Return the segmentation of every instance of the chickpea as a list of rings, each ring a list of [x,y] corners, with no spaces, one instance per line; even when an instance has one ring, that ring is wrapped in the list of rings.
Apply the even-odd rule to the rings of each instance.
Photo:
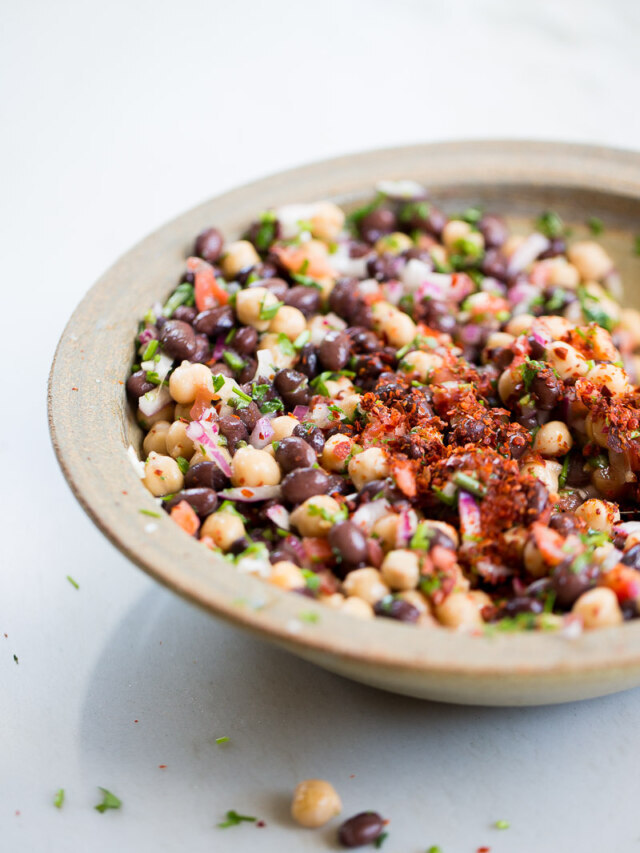
[[[561,341],[557,341],[550,344],[546,350],[546,359],[557,372],[561,379],[566,380],[575,380],[586,375],[589,371],[589,367],[586,360],[574,347],[567,343]]]
[[[234,279],[241,270],[254,266],[260,262],[260,258],[252,243],[245,240],[241,240],[229,244],[220,262],[222,271],[225,277],[230,280]]]
[[[343,592],[348,596],[356,596],[364,600],[372,606],[390,592],[389,587],[383,582],[381,574],[378,570],[372,567],[365,567],[349,572],[346,577],[343,583]]]
[[[544,456],[553,457],[558,457],[566,455],[573,445],[573,439],[567,426],[563,421],[550,421],[542,425],[536,435],[533,446],[534,450]]]
[[[533,315],[524,313],[517,315],[511,318],[504,329],[507,333],[516,337],[530,330],[532,325],[536,319]]]
[[[191,410],[193,407],[193,402],[188,403],[184,404],[176,403],[174,411],[174,419],[179,420],[183,420],[189,422],[193,420],[191,416]]]
[[[418,621],[418,625],[434,625],[435,621],[431,613],[431,609],[428,600],[423,593],[416,589],[404,590],[399,592],[396,597],[409,603],[417,609],[420,615]]]
[[[523,561],[526,569],[533,577],[538,578],[546,576],[549,572],[549,568],[546,564],[538,547],[534,539],[530,538],[525,544],[523,552]]]
[[[169,402],[152,415],[144,415],[138,408],[137,418],[139,423],[142,428],[148,430],[157,423],[161,421],[173,421],[174,417],[174,407],[172,402]]]
[[[327,495],[315,495],[305,501],[291,513],[290,520],[302,536],[315,537],[323,537],[327,535],[333,524],[331,517],[340,511],[340,506],[334,499]]]
[[[415,589],[418,585],[420,574],[420,568],[418,554],[408,549],[391,550],[384,558],[381,568],[382,580],[393,590],[408,590]]]
[[[307,328],[311,334],[310,343],[319,346],[322,342],[329,331],[336,330],[341,331],[347,328],[347,323],[337,315],[332,313],[324,315],[317,315],[310,319],[307,324]]]
[[[216,546],[223,551],[228,551],[234,542],[244,537],[246,532],[243,521],[238,514],[229,512],[223,510],[211,514],[205,519],[200,532],[201,537],[207,536],[211,538]]]
[[[295,353],[292,355],[288,354],[282,347],[279,339],[279,335],[270,332],[261,336],[260,345],[260,349],[268,350],[270,352],[272,363],[277,370],[292,367],[296,360],[297,356]]]
[[[284,415],[275,418],[271,421],[271,425],[274,432],[272,439],[274,441],[280,441],[285,438],[291,436],[295,428],[300,422],[292,416]]]
[[[580,241],[570,246],[567,251],[568,259],[578,270],[583,281],[597,281],[603,278],[613,268],[613,262],[602,246],[593,241]]]
[[[400,516],[394,513],[391,513],[379,519],[374,524],[371,531],[372,536],[378,539],[383,550],[387,551],[394,549],[397,539],[397,533]]]
[[[592,347],[593,357],[597,360],[615,362],[621,361],[621,355],[619,351],[613,343],[611,335],[608,331],[599,326],[594,326],[589,329],[588,334],[589,341]]]
[[[632,308],[623,308],[620,313],[620,323],[622,328],[630,337],[631,346],[636,350],[640,345],[640,311]],[[610,359],[614,361],[619,359]]]
[[[315,205],[313,214],[310,219],[311,225],[311,229],[313,236],[321,240],[329,243],[335,241],[342,230],[345,220],[345,215],[341,208],[332,202],[326,201],[322,201]]]
[[[322,826],[341,812],[342,806],[340,798],[332,785],[325,780],[311,779],[299,783],[294,792],[291,808],[292,817],[300,825],[309,828],[316,828]]]
[[[341,593],[338,592],[327,595],[320,594],[317,599],[320,602],[324,605],[336,610],[341,609],[346,600],[344,596]]]
[[[509,236],[501,248],[501,253],[507,258],[511,258],[524,242],[525,238],[523,235],[514,234]]]
[[[577,599],[572,608],[572,612],[582,618],[584,628],[588,630],[619,625],[623,623],[623,615],[614,592],[610,589],[605,587],[597,587],[584,593]]]
[[[143,449],[145,456],[149,456],[152,451],[163,456],[167,454],[167,442],[166,444],[167,434],[172,425],[167,421],[157,421],[151,428],[145,437],[143,443]]]
[[[428,353],[417,350],[404,355],[403,361],[411,367],[419,376],[421,382],[426,382],[435,369],[441,368],[444,364],[444,359],[438,353]]]
[[[492,332],[489,336],[486,343],[486,348],[490,350],[498,348],[510,348],[515,339],[516,339],[514,335],[506,332]]]
[[[563,466],[558,462],[552,459],[547,459],[542,462],[526,462],[522,468],[523,472],[535,477],[543,483],[551,494],[557,494],[559,487],[559,477]]]
[[[600,363],[587,372],[586,378],[600,388],[606,387],[612,396],[621,396],[632,390],[632,387],[625,370],[615,365]]]
[[[586,416],[585,423],[585,427],[587,435],[591,441],[595,441],[599,445],[604,448],[608,448],[608,440],[609,430],[604,416],[595,416],[591,412]]]
[[[478,601],[468,592],[451,592],[441,604],[435,606],[435,615],[440,623],[451,628],[462,629],[476,628],[483,625],[483,620],[480,612],[481,608]]]
[[[503,402],[507,402],[512,395],[516,392],[518,385],[522,383],[522,375],[519,367],[510,365],[502,373],[498,381],[498,392]]]
[[[269,331],[275,334],[285,334],[293,342],[296,338],[306,330],[307,322],[303,313],[298,309],[292,306],[286,305],[282,305],[269,324]]]
[[[232,472],[231,481],[234,486],[240,486],[257,487],[267,485],[277,485],[281,479],[281,472],[279,466],[273,457],[263,450],[256,449],[250,446],[238,448],[232,460]]]
[[[564,317],[555,315],[551,315],[538,318],[535,325],[540,327],[551,336],[552,340],[560,340],[574,328],[574,324]]]
[[[536,272],[541,271],[543,280],[547,287],[559,287],[570,290],[575,290],[578,286],[580,282],[580,275],[578,269],[572,264],[567,261],[564,256],[559,256],[534,263],[532,269],[532,278],[536,280]]]
[[[213,394],[213,378],[210,370],[206,365],[198,363],[193,364],[184,360],[172,373],[169,379],[169,391],[173,399],[179,404],[189,404],[193,403],[199,391],[209,391]]]
[[[469,223],[462,220],[450,220],[444,227],[442,234],[442,241],[448,252],[457,252],[456,244],[461,240],[469,238],[473,232]]]
[[[375,615],[373,608],[370,603],[357,596],[353,595],[345,599],[341,608],[342,612],[359,619],[372,619]]]
[[[159,497],[178,492],[184,487],[184,477],[175,460],[169,456],[161,455],[155,452],[151,452],[145,464],[145,475],[142,481],[145,486],[154,496]]]
[[[269,316],[263,320],[264,313],[270,313],[269,309],[273,309],[279,304],[276,296],[268,289],[261,287],[254,287],[239,291],[236,296],[236,312],[238,319],[242,324],[251,326],[260,332],[267,331],[272,320]]]
[[[301,570],[295,563],[287,561],[280,561],[272,565],[271,569],[271,573],[268,579],[270,583],[286,590],[301,589],[306,586],[305,578]]]
[[[189,460],[194,453],[195,450],[193,441],[186,434],[187,424],[178,420],[173,423],[167,433],[166,438],[167,451],[174,459],[180,457]]]
[[[380,237],[375,244],[375,250],[378,254],[389,253],[387,254],[399,255],[413,247],[413,242],[409,236],[401,232],[396,232]]]
[[[596,499],[589,499],[582,504],[575,510],[575,514],[584,521],[590,529],[605,532],[610,534],[614,525],[620,522],[620,512],[617,504],[608,501]]]
[[[446,267],[448,263],[448,259],[446,249],[442,246],[436,243],[429,246],[428,249],[430,255],[434,263],[442,267]]]
[[[373,303],[372,310],[374,327],[385,335],[392,346],[401,347],[409,343],[416,337],[417,331],[416,325],[408,315],[384,301]]]
[[[351,459],[348,465],[348,472],[355,485],[356,489],[360,490],[366,483],[374,480],[383,479],[389,475],[390,471],[387,455],[381,448],[374,447],[370,447]]]
[[[347,470],[347,461],[352,450],[354,442],[350,436],[339,434],[335,434],[326,440],[322,453],[321,460],[322,466],[329,471],[341,473]]]
[[[350,421],[354,418],[360,402],[362,398],[360,394],[346,392],[344,396],[339,396],[337,400],[338,405]]]

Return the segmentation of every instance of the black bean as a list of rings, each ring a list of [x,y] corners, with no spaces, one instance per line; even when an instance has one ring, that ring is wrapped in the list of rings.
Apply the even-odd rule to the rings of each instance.
[[[558,403],[562,395],[564,387],[562,382],[554,373],[551,369],[546,369],[539,372],[532,380],[530,386],[530,390],[537,402],[539,409],[546,411],[552,411]]]
[[[424,305],[422,311],[423,318],[427,325],[434,329],[451,334],[457,329],[457,322],[455,313],[452,309],[451,305],[441,300],[429,299]]]
[[[201,363],[208,363],[211,356],[211,348],[208,336],[199,334],[196,337],[196,348],[191,360],[192,362]]]
[[[302,503],[310,497],[321,494],[326,494],[329,480],[328,475],[320,469],[310,467],[308,468],[299,468],[289,473],[282,481],[282,494],[287,501],[293,504],[298,504]]]
[[[280,395],[287,408],[292,409],[299,405],[305,406],[309,401],[311,394],[308,386],[309,381],[307,376],[292,369],[287,368],[277,372],[274,378],[274,386]]]
[[[390,253],[382,253],[384,254],[374,256],[367,261],[367,272],[370,277],[380,281],[386,281],[398,278],[406,262],[405,258],[399,255],[394,255]]]
[[[237,414],[240,419],[251,433],[258,420],[262,415],[256,403],[252,401],[248,405],[237,410]]]
[[[258,335],[257,330],[250,326],[246,326],[237,329],[231,342],[235,350],[242,355],[249,355],[255,352],[258,341]]]
[[[417,622],[420,614],[418,609],[408,601],[389,595],[374,604],[374,610],[376,615],[404,622],[413,623]]]
[[[595,585],[597,570],[594,566],[587,566],[574,571],[573,558],[569,557],[556,566],[551,576],[551,582],[552,588],[555,593],[555,604],[562,609],[570,609],[578,598],[582,594]]]
[[[355,568],[366,563],[367,557],[367,541],[365,535],[357,525],[349,521],[343,521],[333,526],[329,532],[328,540],[331,547],[334,551],[338,560],[346,567]]]
[[[334,331],[329,331],[324,338],[319,347],[319,358],[324,368],[333,371],[338,371],[344,368],[349,361],[351,344],[350,338],[344,332]]]
[[[273,293],[279,301],[283,301],[288,292],[289,288],[287,282],[282,279],[273,277],[275,278],[261,279],[257,279],[249,284],[249,288],[260,287],[264,288]]]
[[[257,367],[257,363],[256,359],[250,357],[246,357],[243,359],[245,363],[243,368],[238,372],[238,381],[240,384],[244,384],[252,380],[255,375]]]
[[[546,486],[538,479],[534,478],[532,483],[528,485],[526,491],[529,514],[536,518],[542,514],[548,505],[549,499],[549,492]]]
[[[319,372],[318,348],[312,343],[307,343],[301,348],[299,359],[296,365],[297,369],[306,375],[309,379],[313,379]]]
[[[220,257],[224,243],[224,239],[221,233],[218,229],[211,227],[200,233],[195,241],[194,254],[210,263],[215,263]]]
[[[199,313],[196,317],[193,325],[197,332],[206,334],[210,337],[216,337],[220,335],[227,335],[234,326],[235,320],[233,310],[228,306],[223,306],[205,310]]]
[[[191,358],[197,349],[196,336],[193,328],[188,324],[182,321],[176,320],[168,320],[162,327],[160,334],[160,339],[164,352],[172,358],[182,360]]]
[[[218,375],[220,374],[231,378],[235,377],[234,371],[224,362],[215,362],[211,367],[211,371],[213,375]]]
[[[511,617],[521,613],[529,613],[538,614],[543,612],[544,607],[541,601],[535,598],[527,596],[517,596],[506,603],[503,608],[501,615]]]
[[[229,451],[233,454],[239,441],[247,441],[249,436],[248,428],[239,417],[235,415],[226,415],[218,419],[218,425],[220,433],[227,439]]]
[[[482,272],[486,275],[500,280],[505,281],[507,277],[507,271],[508,261],[502,253],[497,249],[491,249],[486,252],[482,262]]]
[[[279,541],[274,549],[270,554],[270,561],[272,564],[280,561],[287,561],[292,562],[299,566],[303,565],[299,551],[301,547],[301,543],[299,539],[293,535],[289,535],[286,539]],[[295,542],[299,547],[295,548]]]
[[[448,220],[447,216],[438,208],[433,205],[429,205],[429,210],[424,222],[424,228],[434,236],[439,237],[441,234]]]
[[[551,239],[550,246],[539,255],[539,259],[551,258],[565,253],[566,249],[566,241],[560,237]]]
[[[393,504],[400,502],[406,499],[402,492],[396,487],[391,479],[384,479],[371,481],[363,486],[358,495],[358,503],[361,504],[384,498]]]
[[[275,456],[283,474],[287,474],[293,470],[299,468],[311,468],[316,462],[316,454],[313,448],[304,439],[294,435],[291,435],[281,440],[276,451]]]
[[[591,479],[590,471],[585,469],[585,460],[581,452],[571,454],[567,471],[566,481],[566,485],[573,488],[580,488],[589,484]]]
[[[138,370],[129,377],[126,384],[127,393],[132,401],[136,403],[140,397],[157,387],[157,386],[147,380],[146,375],[146,371],[142,370]]]
[[[316,454],[320,454],[324,448],[325,440],[322,430],[312,423],[308,422],[299,424],[294,427],[292,435],[301,438],[312,447]]]
[[[622,563],[635,569],[640,569],[640,544],[632,546],[628,551],[627,550],[621,560]]]
[[[478,223],[478,229],[484,238],[486,249],[499,248],[506,241],[508,234],[507,227],[503,219],[495,215],[487,214],[482,217]]]
[[[185,475],[185,486],[189,489],[204,487],[209,489],[218,490],[223,489],[226,485],[228,481],[227,477],[216,463],[209,461],[204,461],[191,466]]]
[[[354,304],[358,296],[358,279],[354,278],[339,278],[329,296],[329,306],[331,311],[345,318],[349,317]]]
[[[414,247],[403,253],[403,254],[407,261],[414,259],[423,262],[429,269],[433,270],[434,266],[432,257],[428,250]]]
[[[339,830],[339,840],[342,845],[349,848],[353,848],[373,843],[382,833],[384,826],[384,822],[382,818],[378,813],[372,812],[363,812],[354,816],[343,823]]]
[[[279,275],[279,271],[275,264],[268,261],[259,263],[252,267],[247,267],[235,275],[235,280],[243,286],[247,286],[248,279],[251,275],[255,280],[259,279],[263,281],[266,279],[277,278]]]
[[[381,207],[371,212],[362,218],[359,225],[359,231],[362,239],[370,243],[375,243],[380,237],[391,233],[397,229],[397,218],[395,214],[392,210]]]
[[[302,312],[304,316],[308,318],[319,312],[321,305],[321,296],[319,290],[314,287],[302,285],[297,285],[288,290],[284,297],[285,304],[296,308]]]
[[[359,326],[354,326],[347,329],[346,332],[351,339],[354,350],[359,353],[371,353],[377,351],[381,346],[381,341],[374,332],[366,328]]]
[[[215,490],[208,487],[194,487],[180,492],[164,504],[165,508],[169,510],[171,509],[183,500],[186,500],[200,518],[204,518],[216,510],[218,503],[218,498]]]
[[[331,495],[335,493],[342,495],[346,495],[353,492],[353,484],[348,478],[335,473],[329,475],[329,480],[327,488],[327,493]]]
[[[552,514],[549,520],[549,527],[557,531],[566,537],[578,530],[578,525],[577,518],[573,512],[559,512]]]
[[[240,537],[233,542],[229,548],[229,552],[234,556],[238,556],[250,547],[251,542],[245,537]],[[257,532],[253,531],[253,536],[255,542],[256,539],[256,533]]]
[[[198,313],[195,307],[191,306],[181,305],[174,310],[172,317],[175,320],[179,320],[188,323],[192,325],[194,320]]]

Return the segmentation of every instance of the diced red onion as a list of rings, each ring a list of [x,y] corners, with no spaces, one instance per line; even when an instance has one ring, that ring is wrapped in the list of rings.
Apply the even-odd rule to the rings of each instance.
[[[405,287],[411,292],[415,291],[424,283],[428,281],[434,276],[441,275],[433,272],[432,265],[425,261],[415,258],[409,260],[400,273],[401,280]],[[449,288],[451,276],[442,276],[450,281],[438,287],[439,291],[443,287]]]
[[[542,346],[546,348],[551,342],[552,338],[550,334],[546,330],[542,329],[538,323],[534,322],[532,325],[531,332],[532,336],[537,343]]]
[[[484,332],[484,328],[471,323],[462,326],[460,332],[462,338],[465,343],[472,346],[478,345],[482,340]]]
[[[498,294],[502,296],[506,295],[507,289],[505,284],[497,279],[487,276],[482,281],[480,285],[480,291],[487,292],[494,294]]]
[[[532,301],[536,298],[540,296],[540,289],[534,285],[527,282],[518,282],[508,291],[508,300],[511,306],[515,308],[522,306],[526,310]]]
[[[217,445],[218,424],[212,419],[215,415],[214,409],[210,408],[197,420],[190,422],[186,429],[186,435],[193,441],[196,448],[201,444],[204,448],[208,456],[213,460],[227,477],[231,476],[231,468],[226,458]]]
[[[149,343],[152,340],[157,338],[157,334],[154,327],[147,326],[146,328],[141,331],[138,337],[140,344],[145,345]]]
[[[507,274],[511,276],[515,275],[523,270],[527,267],[543,252],[550,246],[550,241],[543,235],[535,231],[525,239],[515,251],[509,260],[507,267]]]
[[[368,533],[379,519],[389,514],[390,506],[386,499],[379,499],[361,505],[352,516],[351,521],[364,531]]]
[[[140,397],[138,401],[138,406],[140,411],[144,416],[149,417],[153,416],[172,401],[171,395],[166,387],[159,386]]]
[[[458,507],[462,537],[465,540],[473,540],[481,535],[481,517],[480,508],[477,502],[473,496],[464,490],[460,490],[458,497]]]
[[[225,343],[225,336],[221,335],[216,339],[213,350],[212,355],[213,361],[220,361],[221,358],[224,351]]]
[[[309,407],[302,405],[298,405],[294,408],[292,413],[293,417],[299,420],[303,420],[307,415],[309,411]]]
[[[404,293],[403,285],[400,281],[392,280],[385,283],[383,287],[386,299],[390,303],[394,305],[398,305]]]
[[[227,489],[218,493],[223,499],[242,502],[254,502],[266,500],[277,499],[281,497],[281,487],[278,485],[268,486],[249,487],[247,486]]]
[[[275,504],[267,509],[265,513],[268,518],[279,528],[286,530],[290,530],[290,524],[289,513],[283,505],[279,504]]]
[[[270,420],[268,417],[261,417],[256,423],[249,440],[251,445],[257,449],[261,449],[267,446],[271,441],[274,434],[274,430]]]

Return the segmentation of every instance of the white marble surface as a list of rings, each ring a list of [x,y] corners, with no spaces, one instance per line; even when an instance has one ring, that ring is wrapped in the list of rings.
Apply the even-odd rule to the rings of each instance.
[[[495,853],[640,850],[637,756],[640,691],[573,706],[528,710],[493,710],[431,705],[383,694],[329,675],[209,618],[155,585],[115,551],[83,515],[56,468],[45,425],[45,382],[54,345],[70,312],[94,279],[126,248],[174,214],[237,183],[312,159],[364,148],[431,139],[508,136],[600,142],[639,149],[637,38],[640,8],[633,0],[438,2],[368,0],[301,2],[79,2],[4,3],[0,12],[0,232],[3,244],[1,353],[4,361],[0,456],[3,539],[0,579],[0,850],[60,851],[299,851],[333,849],[333,830],[310,832],[294,829],[287,816],[289,792],[301,777],[329,777],[342,794],[346,814],[375,807],[392,820],[386,853],[419,853],[437,842],[445,853],[471,853],[484,843]],[[269,826],[218,830],[214,824],[231,808],[262,817]],[[101,784],[123,798],[122,810],[101,815],[93,810]],[[51,800],[57,788],[66,788],[65,808],[56,811]],[[507,832],[490,828],[497,818],[512,822]],[[222,734],[232,739],[225,747],[213,743]]]

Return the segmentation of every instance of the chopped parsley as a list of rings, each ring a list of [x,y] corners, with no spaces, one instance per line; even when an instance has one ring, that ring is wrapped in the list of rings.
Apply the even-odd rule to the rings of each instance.
[[[428,202],[424,201],[414,201],[404,204],[401,208],[399,214],[399,221],[404,224],[408,224],[416,219],[425,221],[428,217],[430,212],[430,206]]]
[[[487,491],[486,487],[475,477],[461,472],[456,472],[453,476],[453,482],[462,489],[478,497],[483,497]]]
[[[327,397],[331,396],[325,382],[329,380],[334,376],[333,371],[325,371],[312,379],[310,385],[319,394]]]
[[[377,838],[374,843],[375,849],[380,849],[383,845],[387,838],[388,838],[389,834],[388,832],[382,832]]]
[[[385,195],[379,192],[373,200],[348,214],[347,219],[348,226],[352,229],[358,229],[363,219],[381,206],[385,199]]]
[[[473,207],[469,207],[464,211],[460,214],[458,218],[468,223],[468,224],[475,225],[479,222],[483,215],[483,211],[481,208]]]
[[[613,329],[614,323],[613,319],[609,316],[599,303],[598,299],[587,291],[583,285],[578,288],[578,297],[582,312],[588,322],[595,322],[600,326],[611,332]]]
[[[17,655],[15,654],[13,654],[13,659],[16,664],[19,664],[19,660]]]
[[[437,575],[431,575],[423,576],[420,581],[420,589],[425,595],[430,596],[440,588],[442,583],[441,578]]]
[[[587,225],[589,229],[594,236],[598,236],[602,234],[604,229],[603,221],[599,218],[596,217],[592,217],[587,220]]]
[[[530,390],[533,380],[535,379],[539,372],[544,370],[549,366],[544,362],[532,360],[527,357],[527,360],[521,365],[520,370],[526,392]]]
[[[79,584],[69,575],[67,575],[66,578],[71,585],[76,589],[79,589]]]
[[[176,462],[182,474],[186,474],[189,469],[189,461],[185,458],[181,456],[176,457]]]
[[[436,845],[432,845],[426,852],[427,853],[442,853],[442,849],[440,846]]]
[[[230,738],[227,736],[222,736],[215,739],[215,743],[218,745],[221,745],[226,743],[230,741]]]
[[[65,798],[65,792],[63,788],[60,788],[56,793],[53,800],[53,804],[56,808],[61,809],[63,805]]]
[[[276,238],[277,228],[277,218],[274,211],[264,211],[259,218],[259,225],[254,240],[254,244],[259,252],[265,252]]]
[[[222,388],[225,383],[226,377],[222,374],[217,374],[213,376],[213,386],[216,393]]]
[[[163,307],[162,311],[164,318],[170,318],[179,306],[184,305],[193,306],[195,303],[194,289],[193,285],[187,282],[180,283]]]
[[[226,828],[239,825],[242,822],[254,822],[258,819],[253,816],[242,815],[233,810],[228,810],[225,816],[225,820],[216,824],[220,828]]]
[[[99,790],[103,793],[103,801],[94,807],[98,812],[103,813],[109,809],[119,809],[122,804],[121,800],[111,792],[105,788],[99,786]]]
[[[565,226],[563,220],[556,212],[550,210],[543,213],[536,221],[536,229],[545,236],[550,239],[562,237],[565,233]]]
[[[295,356],[296,352],[294,345],[285,333],[279,333],[277,340],[278,345],[282,353],[286,356],[291,357]]]
[[[311,287],[316,289],[320,291],[323,289],[322,284],[315,279],[309,276],[299,273],[292,273],[291,276],[292,279],[299,284],[306,287]]]

